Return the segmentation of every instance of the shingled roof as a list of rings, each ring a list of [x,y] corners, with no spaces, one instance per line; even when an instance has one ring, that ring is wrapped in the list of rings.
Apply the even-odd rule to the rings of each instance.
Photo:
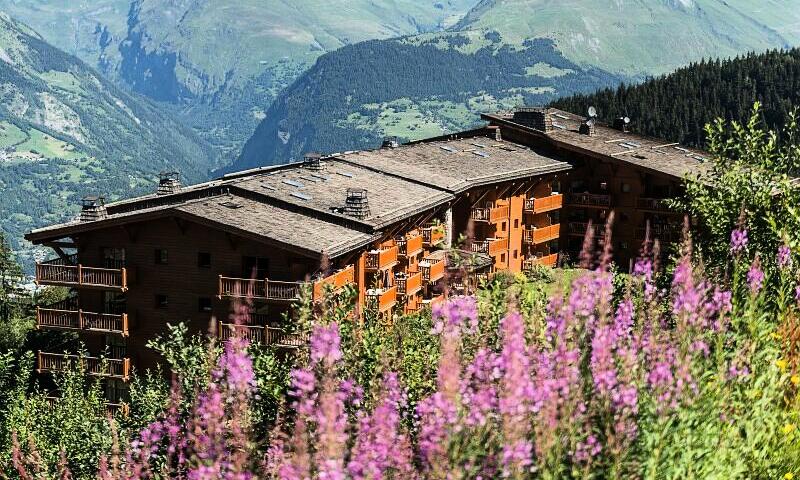
[[[587,118],[554,108],[545,109],[552,119],[553,129],[547,132],[537,129],[514,120],[514,113],[485,114],[481,117],[494,124],[525,131],[537,135],[554,145],[570,150],[595,156],[599,155],[622,162],[633,164],[646,170],[668,175],[677,179],[684,179],[688,175],[698,174],[709,168],[711,158],[707,152],[687,147],[676,143],[619,130],[596,121],[593,135],[580,133],[580,126]]]
[[[350,152],[323,157],[319,165],[306,165],[301,162],[240,172],[206,183],[185,187],[174,193],[158,195],[154,194],[107,204],[107,217],[94,221],[75,221],[34,230],[25,237],[32,242],[47,242],[101,228],[163,216],[180,216],[196,222],[312,255],[324,253],[333,258],[361,247],[380,237],[383,229],[407,218],[445,205],[454,200],[456,194],[467,189],[492,183],[517,180],[571,169],[568,163],[538,154],[526,147],[509,142],[497,142],[492,137],[474,136],[468,139],[425,142],[364,152]],[[367,189],[369,213],[361,217],[347,216],[344,211],[348,189]]]

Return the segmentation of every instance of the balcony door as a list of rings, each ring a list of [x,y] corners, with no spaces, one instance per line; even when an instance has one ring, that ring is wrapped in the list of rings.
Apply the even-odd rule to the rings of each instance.
[[[268,278],[269,274],[269,259],[262,257],[244,256],[242,260],[242,278],[253,278],[261,280]]]
[[[103,301],[104,309],[103,313],[109,314],[120,315],[126,312],[126,297],[124,293],[112,291],[103,291]]]
[[[126,253],[124,248],[115,248],[105,247],[102,249],[104,268],[117,269],[125,267]]]
[[[107,349],[109,358],[114,359],[121,359],[127,357],[127,344],[126,339],[118,335],[108,334],[105,337],[105,342]]]

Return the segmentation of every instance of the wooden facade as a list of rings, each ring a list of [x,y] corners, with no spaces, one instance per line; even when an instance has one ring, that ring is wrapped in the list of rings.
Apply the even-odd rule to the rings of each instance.
[[[81,361],[89,374],[105,378],[118,392],[130,377],[131,369],[151,369],[159,359],[146,342],[165,333],[167,323],[185,322],[192,332],[212,332],[226,339],[236,332],[253,341],[292,350],[307,340],[292,327],[294,308],[303,297],[315,301],[352,285],[360,313],[370,310],[387,322],[396,314],[413,313],[442,302],[448,294],[468,293],[477,283],[500,271],[518,272],[543,266],[555,267],[565,254],[576,255],[589,222],[601,228],[611,212],[615,211],[614,250],[623,266],[639,248],[648,222],[655,237],[672,240],[680,221],[663,200],[680,192],[681,180],[674,172],[627,160],[624,156],[595,146],[621,142],[622,133],[599,127],[593,139],[579,133],[580,118],[555,111],[544,112],[563,116],[564,132],[540,131],[509,116],[487,115],[488,128],[401,146],[334,155],[306,162],[233,174],[203,185],[160,189],[157,194],[105,205],[95,197],[82,220],[36,230],[26,237],[34,243],[53,246],[59,258],[36,265],[38,284],[66,286],[76,293],[67,301],[37,309],[37,328],[78,331],[91,356],[82,359],[57,352],[39,352],[39,371],[50,372]],[[247,304],[245,321],[237,325],[231,316],[233,306]],[[457,255],[470,259],[467,267],[453,267]]]

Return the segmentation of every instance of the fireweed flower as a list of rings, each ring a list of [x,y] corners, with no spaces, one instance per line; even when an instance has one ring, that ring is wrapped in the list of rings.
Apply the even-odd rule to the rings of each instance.
[[[763,288],[764,280],[765,276],[761,268],[759,257],[757,255],[756,257],[747,273],[747,280],[751,293],[756,294]]]
[[[738,255],[744,251],[748,244],[748,237],[747,230],[743,228],[736,228],[731,233],[731,240],[730,247],[731,251],[734,255]]]
[[[778,249],[776,259],[777,264],[781,270],[785,270],[791,267],[792,263],[791,252],[789,245],[783,244]]]
[[[459,330],[469,334],[477,333],[478,325],[478,318],[477,303],[474,297],[468,296],[459,296],[451,299],[447,302],[443,304],[434,306],[432,312],[432,317],[434,321],[433,334],[440,334],[444,333],[449,334]]]

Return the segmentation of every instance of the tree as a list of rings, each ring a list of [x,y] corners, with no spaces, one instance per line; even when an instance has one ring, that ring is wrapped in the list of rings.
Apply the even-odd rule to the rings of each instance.
[[[800,247],[800,215],[797,207],[800,196],[794,179],[800,170],[800,128],[796,112],[790,114],[780,142],[776,132],[767,130],[762,126],[761,105],[755,102],[748,123],[726,122],[720,119],[705,127],[713,162],[707,171],[688,180],[685,197],[678,201],[699,224],[700,241],[697,245],[698,252],[711,269],[719,268],[730,254],[731,230],[746,228],[749,248],[764,255],[773,255],[782,241],[795,248]]]

